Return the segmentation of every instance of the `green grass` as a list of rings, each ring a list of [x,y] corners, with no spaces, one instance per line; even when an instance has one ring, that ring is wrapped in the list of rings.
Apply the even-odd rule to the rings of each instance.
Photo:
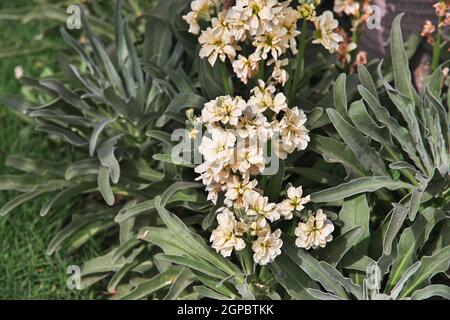
[[[59,252],[52,256],[47,256],[45,252],[48,244],[57,231],[61,229],[63,216],[68,216],[63,212],[59,212],[44,218],[39,217],[39,211],[44,199],[38,199],[22,206],[12,212],[6,217],[0,217],[0,299],[85,299],[96,298],[99,294],[91,290],[80,291],[67,289],[66,282],[67,277],[66,270],[69,265],[80,265],[90,257],[94,257],[98,251],[94,242],[90,242],[74,255],[67,252]],[[0,103],[0,174],[11,173],[15,172],[4,166],[5,158],[11,154],[22,154],[31,158],[53,160],[58,161],[68,156],[68,152],[49,141],[44,134],[40,134],[35,131],[32,124],[26,123]],[[34,55],[18,55],[14,57],[0,59],[0,97],[6,93],[11,93],[19,95],[21,91],[19,82],[14,78],[14,69],[18,64],[24,67],[27,76],[39,76],[47,67],[54,68],[56,61],[56,51],[47,50]],[[36,35],[43,31],[48,26],[49,22],[40,23],[22,24],[14,22],[0,22],[0,49],[10,48],[18,45],[27,45],[33,42]],[[12,7],[23,4],[29,4],[29,0],[1,0],[0,5],[0,11],[7,7]],[[0,206],[4,205],[14,195],[10,193],[0,193]],[[45,37],[45,41],[54,41],[55,45],[61,45],[61,41],[56,35],[52,34],[51,38]]]

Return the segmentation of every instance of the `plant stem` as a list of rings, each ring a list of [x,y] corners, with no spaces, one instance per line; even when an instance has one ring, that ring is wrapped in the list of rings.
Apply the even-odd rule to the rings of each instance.
[[[264,60],[261,59],[259,62],[258,71],[258,79],[265,81],[264,80],[264,69],[265,65],[264,64]]]
[[[440,61],[441,49],[441,29],[442,17],[439,17],[439,19],[437,31],[436,40],[433,47],[432,67],[432,71],[434,71],[438,66]]]
[[[221,65],[221,73],[224,87],[225,91],[228,95],[232,95],[233,93],[233,92],[229,85],[228,77],[228,73],[227,69],[226,62],[222,62]]]
[[[238,252],[238,256],[240,257],[241,263],[243,266],[246,273],[246,275],[252,275],[253,273],[253,261],[248,243],[247,242],[247,247],[242,250]]]
[[[295,96],[298,84],[302,75],[303,63],[305,52],[307,41],[307,19],[303,20],[302,28],[300,36],[299,46],[296,59],[296,64],[294,76],[292,80],[292,84],[290,88],[289,97],[289,101],[291,101]]]

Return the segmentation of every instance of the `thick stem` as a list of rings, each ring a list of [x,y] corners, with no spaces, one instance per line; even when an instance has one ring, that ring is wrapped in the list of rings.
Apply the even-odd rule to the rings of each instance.
[[[247,242],[247,247],[240,251],[238,251],[238,255],[241,261],[241,263],[246,273],[246,275],[250,275],[249,276],[253,274],[253,259],[251,254],[251,250],[248,243]]]
[[[436,39],[433,48],[432,67],[432,71],[434,71],[438,66],[440,61],[441,49],[441,29],[442,17],[439,17],[439,21],[438,23]]]
[[[292,80],[292,84],[290,87],[289,97],[289,101],[293,101],[292,100],[295,96],[296,91],[303,72],[303,63],[305,52],[307,41],[307,23],[308,23],[307,19],[304,19],[303,21],[298,50],[296,60],[296,64],[294,76]]]
[[[264,81],[265,74],[264,73],[265,69],[264,71],[265,63],[264,65],[264,60],[261,59],[259,62],[258,69],[258,78],[259,80],[263,80]]]
[[[230,87],[228,79],[228,73],[227,69],[226,62],[222,62],[221,65],[221,71],[222,79],[225,91],[226,91],[226,94],[231,95],[234,93]]]

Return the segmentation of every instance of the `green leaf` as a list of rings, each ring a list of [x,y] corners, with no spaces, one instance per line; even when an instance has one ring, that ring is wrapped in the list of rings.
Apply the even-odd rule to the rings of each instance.
[[[340,177],[330,173],[329,172],[314,168],[302,167],[287,167],[285,171],[295,173],[307,179],[315,182],[321,184],[328,186],[333,187],[340,184],[345,180]]]
[[[172,284],[167,294],[164,298],[164,300],[176,300],[180,295],[190,284],[194,282],[195,278],[193,274],[190,270],[186,268],[177,277]]]
[[[81,12],[81,18],[84,28],[92,46],[94,55],[97,57],[98,62],[102,64],[110,82],[114,88],[121,96],[125,96],[125,90],[121,79],[111,60],[108,55],[104,46],[100,39],[95,36],[91,29],[87,18],[83,10]]]
[[[395,86],[400,92],[408,97],[414,101],[415,99],[413,92],[412,84],[411,79],[411,74],[409,69],[409,65],[408,56],[405,49],[404,44],[403,38],[401,30],[401,20],[404,14],[403,13],[396,16],[392,24],[390,36],[390,46],[392,62],[392,65],[394,73]]]
[[[346,83],[346,75],[347,74],[343,73],[338,76],[338,77],[333,87],[333,95],[334,105],[336,109],[336,110],[344,119],[348,119],[347,108],[348,104],[347,100]]]
[[[40,211],[40,216],[46,216],[53,207],[60,205],[67,204],[71,199],[79,196],[82,194],[91,190],[95,190],[96,185],[95,182],[85,182],[66,189],[54,196],[46,202],[42,207]]]
[[[170,56],[170,52],[172,48],[172,33],[170,27],[167,22],[160,18],[154,15],[153,14],[150,20],[149,18],[146,26],[144,48],[144,61],[150,60],[156,63],[158,66],[163,67],[166,63]]]
[[[375,115],[376,119],[384,125],[385,125],[390,132],[392,136],[394,136],[401,146],[402,148],[414,162],[419,169],[423,172],[425,171],[420,158],[417,156],[417,152],[416,147],[413,142],[410,134],[406,128],[402,127],[396,119],[391,116],[385,107],[381,106],[380,102],[365,88],[362,86],[358,86],[359,92],[370,108]]]
[[[320,290],[308,288],[307,291],[310,295],[319,300],[328,300],[332,301],[339,300],[347,300],[336,295],[326,292]]]
[[[216,63],[213,68],[206,59],[199,59],[199,75],[201,87],[205,94],[209,99],[213,99],[218,96],[226,95],[223,85],[221,77],[220,63]]]
[[[385,128],[379,126],[368,113],[364,104],[361,99],[351,104],[349,111],[350,118],[355,125],[357,129],[374,140],[380,143],[387,152],[389,156],[390,160],[397,162],[403,159],[400,152],[399,154],[397,147],[393,143],[389,131]]]
[[[378,95],[376,86],[372,77],[370,73],[365,66],[361,64],[361,65],[358,66],[358,75],[362,86],[365,87],[378,101]]]
[[[113,183],[118,183],[120,178],[120,166],[119,162],[114,155],[115,147],[120,136],[116,136],[106,141],[101,144],[97,151],[98,157],[100,161],[102,167],[105,167],[109,169],[110,178]]]
[[[72,131],[55,125],[38,125],[36,128],[37,131],[40,131],[45,132],[50,134],[54,134],[60,137],[65,141],[75,146],[80,147],[87,146],[88,142]]]
[[[100,221],[109,221],[112,217],[115,211],[108,210],[96,213],[79,215],[77,214],[73,215],[71,223],[62,229],[51,241],[48,246],[47,251],[47,255],[52,255],[61,245],[65,240],[72,236],[77,232],[88,226],[96,223]]]
[[[203,286],[194,286],[193,290],[201,296],[199,297],[202,297],[217,300],[230,300],[231,298],[224,295],[220,294],[213,290],[207,287]]]
[[[422,262],[418,261],[412,265],[408,268],[405,271],[400,279],[396,283],[394,288],[390,291],[390,295],[393,299],[397,299],[398,296],[403,289],[404,286],[407,282],[417,271],[420,267]]]
[[[226,273],[228,275],[235,275],[237,271],[235,266],[226,259],[213,252],[210,247],[206,245],[202,237],[188,229],[186,225],[176,216],[163,207],[167,202],[171,194],[175,188],[172,189],[165,192],[161,198],[161,196],[155,197],[155,206],[162,220],[171,232],[173,237],[177,240],[178,244],[186,250],[191,255],[199,259],[203,259],[216,266]]]
[[[325,289],[342,298],[346,299],[347,295],[341,286],[327,273],[321,268],[318,260],[317,260],[304,250],[296,248],[293,242],[289,237],[283,236],[283,245],[282,250],[304,271],[314,280],[319,282]]]
[[[371,192],[384,188],[391,190],[396,190],[404,188],[407,189],[412,189],[414,186],[404,182],[392,180],[389,176],[382,176],[380,177],[368,177],[358,178],[342,184],[338,186],[317,192],[311,194],[311,201],[316,203],[329,202],[340,200],[362,193]]]
[[[374,149],[370,145],[370,139],[367,138],[361,135],[359,131],[348,123],[344,119],[335,109],[327,109],[326,111],[337,131],[342,138],[354,153],[360,162],[366,169],[371,171],[377,175],[387,175],[386,167],[382,159]]]
[[[411,227],[407,228],[403,231],[398,244],[398,253],[393,263],[387,287],[389,289],[393,287],[398,281],[407,268],[417,261],[417,255],[419,250],[428,239],[435,225],[439,222],[446,218],[446,215],[432,207],[429,207],[420,214],[418,216]]]
[[[341,232],[344,233],[358,226],[362,226],[363,230],[362,234],[358,241],[355,245],[355,250],[362,254],[367,254],[369,237],[370,237],[370,230],[369,226],[370,216],[370,209],[365,194],[360,195],[344,201],[340,212],[339,213],[339,219],[343,222],[343,226],[341,228]]]
[[[171,135],[168,133],[163,131],[155,130],[150,130],[146,132],[146,136],[157,140],[165,144],[167,147],[172,148],[173,144],[171,140]]]
[[[327,162],[332,163],[340,163],[346,168],[348,176],[356,177],[357,176],[367,176],[368,174],[362,166],[350,148],[345,144],[335,139],[318,135],[311,135],[311,141],[309,147],[314,151],[322,155]]]
[[[356,298],[361,301],[363,295],[362,290],[360,286],[356,284],[349,278],[344,277],[341,272],[340,272],[335,268],[331,265],[327,263],[324,261],[320,261],[320,267],[326,272],[342,286],[346,291],[350,293]]]
[[[363,233],[364,229],[362,226],[358,226],[350,230],[337,237],[324,248],[318,251],[319,260],[324,261],[330,264],[335,267],[350,248],[352,248],[358,241]]]
[[[392,244],[401,228],[406,218],[408,211],[405,207],[398,203],[393,203],[393,210],[390,221],[383,240],[383,253],[387,256],[391,255]]]
[[[36,189],[36,185],[45,184],[47,177],[39,177],[32,174],[25,174],[23,175],[0,175],[0,191],[12,190],[16,191],[25,192],[32,191]]]
[[[214,277],[218,279],[224,279],[227,275],[220,271],[221,270],[210,264],[204,261],[190,257],[173,255],[163,254],[158,254],[157,256],[158,260],[170,262],[175,264],[185,266],[191,269],[199,271],[209,276]]]
[[[417,290],[412,294],[411,299],[414,300],[424,300],[433,297],[437,297],[435,296],[441,297],[447,300],[450,300],[450,287],[446,285],[438,284],[433,284],[421,289]]]
[[[65,172],[65,179],[68,180],[72,180],[73,178],[77,178],[81,176],[89,175],[93,175],[97,176],[99,171],[99,164],[98,160],[94,159],[85,159],[73,162],[70,166],[68,166]]]
[[[407,297],[411,295],[416,290],[421,289],[428,285],[432,277],[438,273],[447,271],[450,265],[450,246],[446,246],[431,256],[424,256],[421,260],[421,266],[407,284],[405,288],[401,293],[400,298]]]
[[[91,135],[91,137],[89,143],[89,155],[92,157],[94,154],[97,143],[99,136],[106,126],[116,120],[116,118],[105,118],[96,124],[96,125]]]
[[[279,165],[278,172],[274,175],[269,177],[269,179],[268,190],[266,190],[266,194],[271,202],[277,202],[280,196],[281,190],[282,185],[285,174],[285,168],[284,163],[283,161],[279,161]]]
[[[101,193],[105,201],[109,206],[113,206],[115,202],[114,195],[114,194],[110,186],[110,170],[109,168],[104,166],[100,166],[100,168],[98,176],[98,186]]]
[[[157,120],[156,125],[158,127],[164,127],[170,119],[168,115],[170,113],[182,113],[182,110],[186,108],[194,108],[198,109],[203,107],[203,105],[207,102],[205,98],[191,93],[180,93],[173,98],[161,117]]]
[[[42,195],[42,194],[54,191],[67,187],[67,182],[55,180],[43,185],[36,185],[33,189],[14,198],[10,201],[5,204],[0,210],[0,216],[4,216],[19,206],[28,201],[33,199],[38,196]]]
[[[141,263],[141,261],[137,260],[134,261],[126,264],[125,264],[115,273],[109,282],[107,286],[107,288],[108,292],[112,293],[116,292],[117,287],[122,280],[126,275]]]
[[[309,287],[314,286],[314,283],[306,273],[301,269],[286,255],[282,254],[283,255],[278,256],[276,260],[268,265],[269,269],[272,271],[275,278],[280,284],[288,293],[292,298],[300,300],[311,300],[312,296],[305,291]]]
[[[148,297],[157,291],[163,288],[170,286],[175,280],[183,271],[183,268],[176,267],[172,267],[158,274],[149,280],[145,281],[141,283],[134,289],[129,293],[119,298],[122,300],[137,300],[142,299]]]

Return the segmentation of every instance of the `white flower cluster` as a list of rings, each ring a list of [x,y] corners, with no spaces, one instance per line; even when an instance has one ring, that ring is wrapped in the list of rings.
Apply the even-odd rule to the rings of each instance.
[[[220,1],[208,0],[193,0],[191,4],[191,11],[182,18],[190,25],[189,32],[196,34],[200,33],[199,42],[202,46],[199,55],[203,58],[207,57],[210,64],[214,65],[217,59],[224,61],[228,58],[232,63],[234,72],[241,81],[246,83],[257,74],[260,61],[264,61],[267,66],[273,66],[271,78],[284,86],[289,76],[284,68],[288,63],[288,58],[281,58],[289,49],[293,55],[297,55],[297,37],[300,33],[297,27],[298,19],[305,18],[313,21],[316,28],[316,38],[312,43],[320,43],[332,53],[337,49],[338,45],[343,39],[338,33],[334,32],[338,25],[338,21],[333,18],[332,12],[326,11],[320,17],[315,17],[311,14],[315,13],[313,4],[302,5],[295,9],[290,6],[291,0],[282,1],[274,0],[236,0],[235,5],[229,8],[219,5]],[[254,49],[252,53],[244,55],[242,47],[245,43]],[[211,25],[204,30],[200,29],[199,20],[210,21]],[[305,17],[305,11],[308,7],[308,13]]]
[[[301,211],[304,204],[309,201],[309,197],[302,197],[302,188],[290,187],[287,192],[287,199],[279,203],[271,203],[257,187],[258,182],[256,177],[264,171],[265,165],[264,149],[269,140],[275,146],[274,150],[277,157],[283,159],[295,150],[305,150],[309,141],[308,131],[305,127],[306,117],[303,111],[296,107],[288,108],[284,93],[276,93],[274,85],[266,85],[263,81],[259,81],[259,85],[251,90],[251,95],[247,102],[241,97],[221,96],[205,104],[200,117],[194,120],[205,125],[208,136],[203,136],[198,150],[205,161],[194,169],[200,176],[196,179],[202,181],[208,192],[208,199],[216,203],[220,192],[224,194],[224,207],[219,209],[217,217],[218,226],[211,235],[212,247],[225,256],[229,256],[233,250],[242,250],[246,245],[244,238],[252,242],[255,262],[262,265],[269,263],[279,254],[282,243],[280,229],[272,232],[270,224],[280,219],[292,219],[294,210]]]
[[[218,58],[224,62],[227,57],[233,64],[233,68],[237,76],[245,83],[257,74],[259,61],[263,60],[268,65],[273,65],[272,79],[284,85],[288,78],[288,74],[283,68],[289,61],[280,57],[289,49],[295,55],[297,51],[296,37],[301,33],[297,29],[297,22],[300,17],[299,12],[290,6],[291,0],[284,1],[272,0],[237,0],[234,6],[228,8],[217,6],[215,2],[210,0],[195,0],[190,3],[192,11],[183,17],[190,26],[189,31],[195,34],[200,33],[199,19],[210,21],[212,25],[201,31],[199,41],[202,46],[200,53],[201,58],[206,57],[212,66]],[[253,48],[253,52],[247,55],[240,54],[243,44],[248,44]],[[218,13],[213,18],[209,14],[216,9]]]

